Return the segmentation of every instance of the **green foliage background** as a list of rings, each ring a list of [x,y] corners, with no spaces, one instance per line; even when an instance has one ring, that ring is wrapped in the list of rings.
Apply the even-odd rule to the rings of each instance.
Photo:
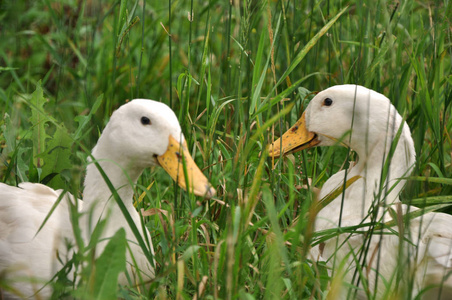
[[[414,199],[423,205],[452,202],[451,134],[452,130],[451,24],[452,6],[450,1],[390,0],[362,1],[331,0],[321,1],[296,0],[278,1],[115,1],[69,0],[15,1],[0,1],[0,127],[0,180],[14,186],[23,181],[41,182],[55,188],[64,188],[81,197],[81,185],[88,149],[92,148],[114,109],[133,98],[149,98],[167,103],[178,116],[193,157],[217,190],[217,198],[207,201],[197,199],[180,190],[161,169],[145,171],[137,187],[138,208],[157,208],[147,219],[156,249],[157,276],[148,289],[119,287],[116,295],[126,298],[158,297],[163,298],[303,298],[322,299],[326,294],[328,275],[323,264],[309,265],[307,255],[312,236],[312,220],[302,218],[294,224],[296,216],[305,216],[310,207],[311,191],[302,187],[305,183],[318,187],[347,163],[347,149],[313,149],[282,160],[273,161],[260,155],[265,146],[297,120],[313,93],[336,84],[357,83],[385,94],[407,120],[415,141],[417,164],[413,174],[422,178],[409,181],[402,197],[405,201]],[[59,278],[57,293],[70,296],[73,285]],[[424,177],[436,177],[436,181],[427,181]]]

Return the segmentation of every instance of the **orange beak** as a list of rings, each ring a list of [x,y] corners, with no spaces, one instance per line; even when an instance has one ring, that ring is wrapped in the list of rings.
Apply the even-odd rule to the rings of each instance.
[[[316,134],[307,130],[306,127],[305,117],[305,113],[303,113],[302,117],[287,131],[278,139],[269,146],[269,157],[278,157],[285,154],[297,152],[302,150],[316,146],[320,142],[317,138]]]
[[[180,187],[198,196],[203,196],[207,198],[214,196],[216,192],[202,172],[198,167],[191,156],[187,149],[187,145],[185,141],[181,145],[174,137],[170,136],[169,139],[168,150],[162,155],[156,158],[165,171],[171,176],[173,180],[177,182]],[[188,180],[188,189],[186,184],[187,182],[185,174],[187,174]],[[184,171],[184,164],[185,166],[186,173]]]

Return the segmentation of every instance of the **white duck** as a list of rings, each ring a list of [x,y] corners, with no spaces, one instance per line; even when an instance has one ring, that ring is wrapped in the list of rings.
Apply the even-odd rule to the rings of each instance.
[[[214,195],[215,191],[194,162],[189,153],[178,121],[173,111],[165,104],[151,100],[137,99],[122,106],[113,113],[97,144],[92,151],[92,155],[109,178],[143,237],[150,234],[141,224],[141,219],[133,204],[133,186],[145,168],[156,165],[162,166],[181,187],[187,189],[181,157],[184,157],[190,191],[197,195],[209,197]],[[67,250],[65,239],[74,239],[67,201],[63,199],[37,236],[38,229],[61,193],[41,184],[23,183],[16,187],[0,183],[0,273],[6,283],[11,283],[19,294],[3,293],[7,298],[38,296],[48,298],[51,292],[50,288],[45,288],[36,294],[46,281],[50,280],[61,266],[56,257],[57,252],[60,257],[65,257]],[[145,280],[154,276],[154,269],[144,254],[105,181],[94,163],[87,165],[83,202],[78,201],[83,214],[80,225],[87,242],[96,221],[108,219],[101,238],[111,237],[120,228],[124,228],[134,259]],[[130,275],[136,274],[137,270],[127,255],[127,268]],[[127,284],[126,276],[120,276],[120,284]],[[29,279],[23,280],[23,277],[36,279],[31,284]],[[152,241],[148,247],[153,255]],[[102,248],[96,252],[101,254]],[[106,242],[99,246],[104,247]]]
[[[281,137],[270,146],[270,156],[276,157],[285,154],[316,146],[330,146],[342,144],[354,150],[359,158],[358,162],[347,170],[339,171],[325,182],[319,194],[320,200],[344,185],[344,179],[359,178],[317,214],[315,224],[316,231],[362,224],[375,220],[385,222],[393,220],[389,211],[396,212],[399,226],[391,227],[392,231],[387,230],[367,234],[358,233],[350,234],[345,233],[336,238],[332,238],[313,248],[311,253],[316,255],[315,259],[326,261],[330,268],[334,266],[333,275],[339,276],[343,275],[345,281],[359,287],[357,291],[342,286],[339,298],[365,298],[375,294],[377,299],[404,295],[412,298],[424,290],[423,296],[432,295],[438,300],[441,293],[442,299],[452,299],[452,278],[447,276],[452,269],[452,215],[440,213],[428,213],[413,219],[407,225],[401,221],[402,215],[418,209],[400,203],[399,194],[405,184],[404,178],[411,174],[415,161],[414,145],[409,128],[390,101],[383,95],[359,85],[341,85],[329,88],[317,94],[308,105],[300,120]],[[390,163],[386,179],[382,176],[385,163]],[[396,145],[394,152],[390,154],[391,144]],[[370,226],[361,228],[362,231],[371,230]],[[402,126],[399,139],[397,136],[400,126]],[[331,289],[332,298],[338,297]]]

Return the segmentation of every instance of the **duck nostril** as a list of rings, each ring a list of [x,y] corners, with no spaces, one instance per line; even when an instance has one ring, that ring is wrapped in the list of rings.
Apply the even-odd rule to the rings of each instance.
[[[175,152],[176,156],[177,156],[178,160],[181,160],[181,154],[179,152]]]

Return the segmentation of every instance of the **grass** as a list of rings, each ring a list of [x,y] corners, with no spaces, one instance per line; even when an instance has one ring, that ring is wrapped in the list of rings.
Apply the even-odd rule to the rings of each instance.
[[[215,200],[203,201],[180,190],[161,169],[145,171],[136,188],[139,209],[157,208],[146,220],[156,251],[157,273],[150,287],[119,287],[115,295],[127,299],[155,298],[188,299],[196,298],[247,299],[272,298],[297,299],[324,299],[330,280],[325,264],[309,264],[308,247],[315,242],[311,219],[297,218],[308,213],[313,194],[301,186],[309,180],[317,188],[347,162],[347,148],[311,149],[288,159],[271,161],[262,150],[297,120],[313,93],[336,84],[357,83],[385,94],[407,120],[415,141],[417,162],[413,175],[420,177],[409,181],[401,199],[417,199],[420,204],[451,203],[452,99],[450,1],[294,1],[91,1],[67,0],[57,1],[4,1],[0,3],[0,112],[4,117],[0,123],[1,164],[0,181],[13,185],[25,181],[42,182],[54,188],[64,188],[80,196],[86,159],[113,110],[132,98],[149,98],[167,103],[176,112],[193,156],[218,191]],[[89,275],[81,271],[79,283],[69,282],[62,271],[57,281],[54,297],[80,295],[81,285],[89,280]],[[89,254],[81,252],[73,263],[79,266]],[[64,148],[56,156],[50,150]],[[118,241],[112,248],[124,246]],[[441,208],[451,214],[451,208]],[[107,296],[92,292],[100,298]]]

